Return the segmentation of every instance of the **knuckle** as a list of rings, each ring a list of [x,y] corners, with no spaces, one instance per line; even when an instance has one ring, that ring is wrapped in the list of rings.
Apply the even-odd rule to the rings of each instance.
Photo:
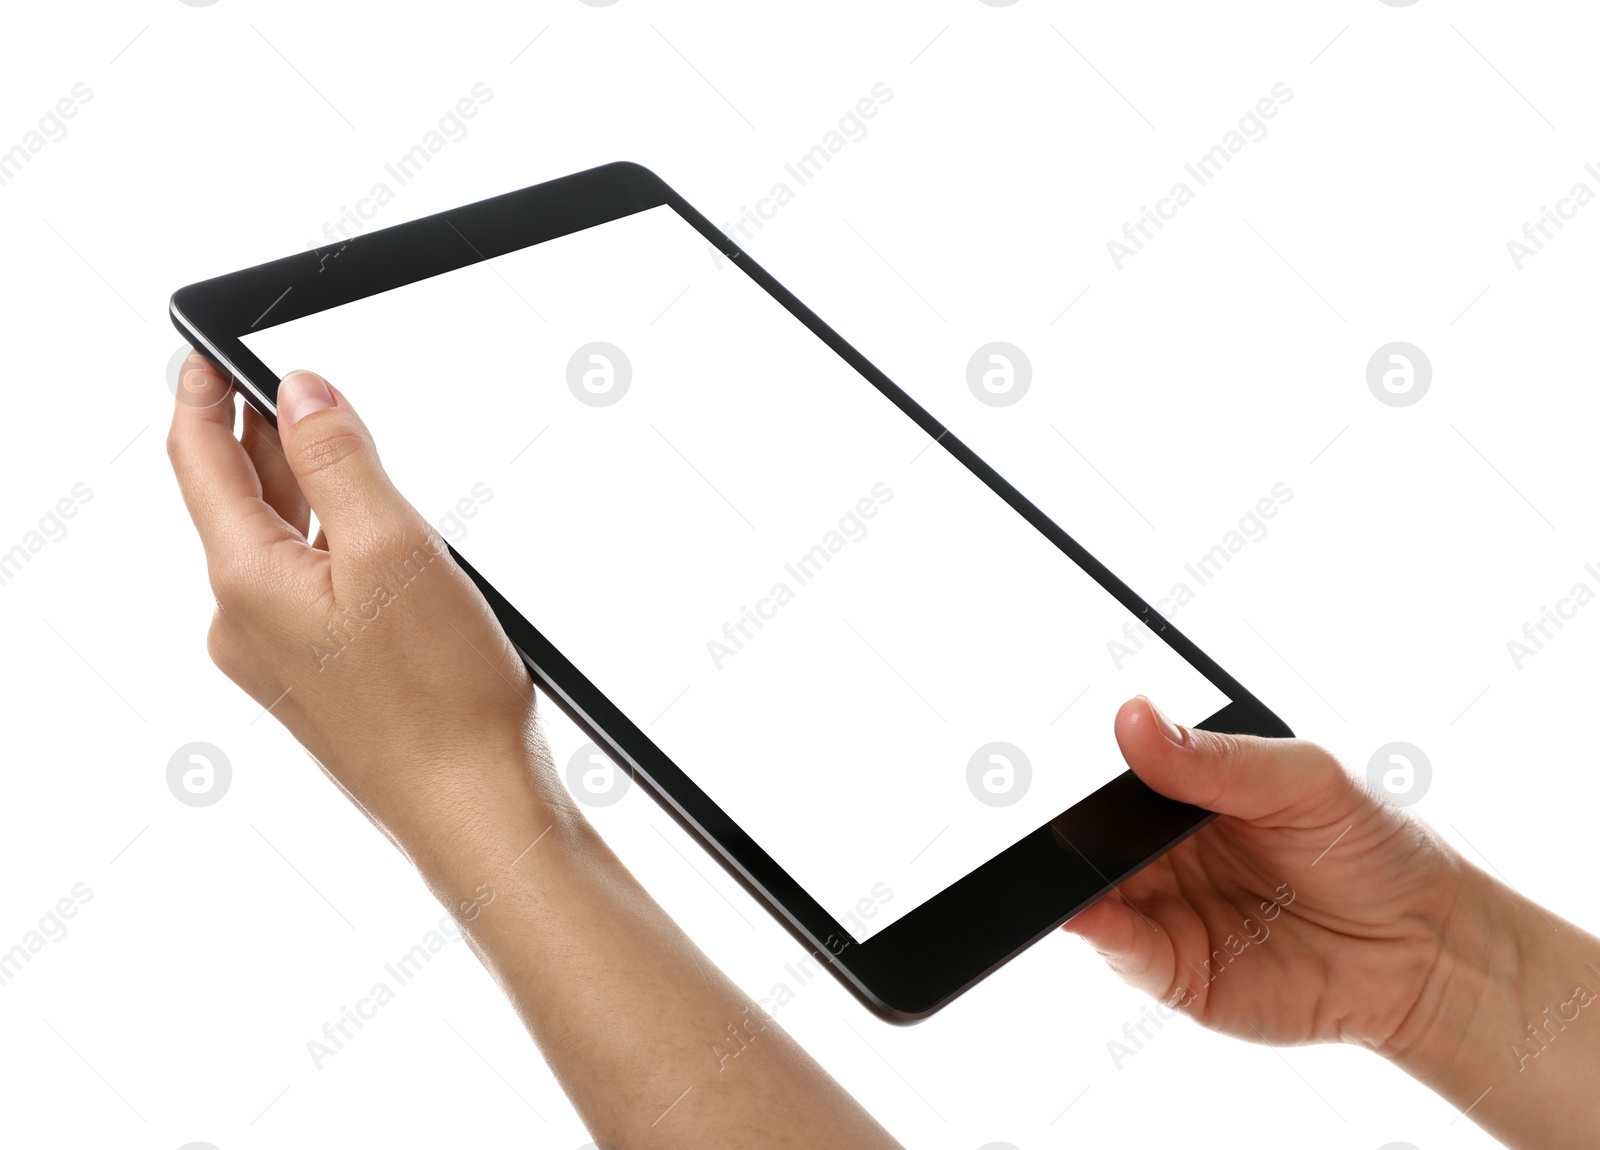
[[[1206,732],[1206,749],[1212,758],[1220,761],[1237,762],[1243,760],[1247,753],[1245,745],[1238,736],[1225,732]]]
[[[1366,783],[1365,778],[1358,778],[1352,774],[1333,752],[1317,744],[1296,740],[1309,750],[1308,760],[1313,782],[1320,788],[1321,795],[1326,799],[1337,799],[1352,793],[1359,793]]]
[[[360,456],[368,450],[369,444],[366,434],[358,427],[335,418],[318,421],[318,426],[297,437],[293,448],[297,472],[302,476],[316,475],[336,467],[348,459]]]
[[[1331,751],[1317,743],[1298,739],[1292,741],[1294,745],[1303,751],[1307,760],[1314,765],[1313,769],[1322,775],[1330,777],[1343,775],[1347,773],[1342,763]]]
[[[403,535],[391,525],[380,521],[370,521],[363,524],[358,534],[346,534],[341,542],[340,553],[364,566],[385,565],[403,552]]]
[[[436,550],[429,544],[426,532],[407,517],[382,519],[371,522],[363,533],[352,542],[352,549],[357,557],[366,561],[399,566],[414,574],[428,567],[436,556]]]

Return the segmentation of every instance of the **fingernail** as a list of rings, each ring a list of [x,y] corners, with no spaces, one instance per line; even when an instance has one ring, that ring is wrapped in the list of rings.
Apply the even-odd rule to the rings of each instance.
[[[318,375],[308,371],[295,371],[284,377],[278,386],[277,405],[280,431],[290,428],[306,415],[335,406],[335,399],[327,382]]]
[[[1176,745],[1182,746],[1187,744],[1187,734],[1182,728],[1172,722],[1148,697],[1141,695],[1149,709],[1157,729],[1166,739]]]

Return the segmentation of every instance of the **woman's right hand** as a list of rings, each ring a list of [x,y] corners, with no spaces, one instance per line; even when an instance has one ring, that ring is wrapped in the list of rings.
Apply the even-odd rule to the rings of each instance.
[[[1220,734],[1176,726],[1142,696],[1123,705],[1116,718],[1116,737],[1130,768],[1162,795],[1218,812],[1218,818],[1065,925],[1096,948],[1122,978],[1207,1027],[1250,1041],[1278,1045],[1342,1041],[1375,1050],[1444,1095],[1510,1146],[1591,1147],[1600,1113],[1592,1082],[1600,1073],[1600,940],[1556,917],[1473,866],[1423,821],[1380,800],[1324,749],[1306,741]]]
[[[1177,727],[1142,696],[1124,705],[1116,719],[1116,738],[1132,770],[1160,794],[1219,812],[1219,818],[1085,911],[1065,926],[1094,945],[1125,980],[1211,1028],[1251,1041],[1280,1045],[1350,1041],[1390,1055],[1402,1053],[1426,1031],[1436,1006],[1435,980],[1447,964],[1443,942],[1466,901],[1479,897],[1474,871],[1430,827],[1375,798],[1324,749],[1303,740],[1228,735]]]

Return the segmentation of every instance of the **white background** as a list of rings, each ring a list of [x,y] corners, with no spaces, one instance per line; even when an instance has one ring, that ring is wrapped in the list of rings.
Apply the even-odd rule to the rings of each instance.
[[[404,865],[274,724],[205,661],[205,567],[161,450],[168,413],[166,296],[178,285],[302,248],[482,80],[495,98],[372,223],[385,225],[620,157],[650,165],[715,220],[735,218],[881,80],[895,99],[747,245],[759,260],[1141,592],[1157,598],[1280,480],[1296,492],[1271,527],[1176,616],[1178,624],[1297,729],[1361,768],[1380,744],[1408,740],[1432,760],[1433,786],[1414,806],[1463,850],[1557,910],[1595,922],[1589,816],[1599,796],[1588,735],[1599,610],[1583,612],[1518,671],[1505,644],[1600,559],[1590,515],[1594,206],[1517,270],[1505,245],[1600,160],[1586,8],[1445,3],[1132,7],[1093,12],[1060,3],[861,5],[470,4],[438,9],[154,1],[9,11],[0,146],[10,147],[81,80],[94,96],[0,194],[10,384],[0,542],[9,547],[78,482],[94,490],[69,527],[0,592],[8,730],[0,945],[10,946],[79,881],[95,895],[0,994],[0,1095],[10,1138],[38,1145],[247,1146],[486,1140],[575,1148],[587,1139],[496,989],[463,946],[449,948],[337,1057],[315,1070],[304,1044],[441,917]],[[907,1145],[958,1147],[1267,1138],[1311,1147],[1490,1146],[1455,1109],[1353,1048],[1252,1048],[1173,1022],[1119,1069],[1106,1046],[1142,1008],[1074,938],[1052,937],[932,1021],[903,1030],[876,1023],[829,981],[810,981],[777,1017]],[[752,994],[788,978],[797,947],[636,792],[594,818],[688,932]],[[1105,246],[1281,80],[1295,95],[1253,142],[1120,272]],[[236,774],[223,802],[195,811],[166,792],[167,757],[194,739],[224,748]],[[1025,349],[1035,384],[1015,407],[986,408],[965,387],[967,357],[993,339]],[[1425,349],[1435,380],[1416,406],[1389,408],[1367,390],[1367,359],[1393,339]],[[558,757],[583,740],[551,714]]]

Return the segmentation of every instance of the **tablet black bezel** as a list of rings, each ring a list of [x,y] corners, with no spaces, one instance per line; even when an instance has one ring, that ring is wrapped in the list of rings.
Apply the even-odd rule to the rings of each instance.
[[[1160,797],[1127,772],[866,941],[858,942],[804,890],[452,548],[457,560],[479,586],[541,687],[636,779],[870,1009],[889,1021],[908,1022],[928,1016],[1211,819],[1203,810]],[[634,163],[617,162],[183,287],[173,294],[169,313],[180,334],[234,380],[239,392],[275,425],[276,377],[238,338],[246,334],[654,207],[671,208],[830,347],[1227,696],[1230,704],[1198,725],[1209,729],[1280,737],[1292,734],[1285,724],[806,307],[654,173]]]

